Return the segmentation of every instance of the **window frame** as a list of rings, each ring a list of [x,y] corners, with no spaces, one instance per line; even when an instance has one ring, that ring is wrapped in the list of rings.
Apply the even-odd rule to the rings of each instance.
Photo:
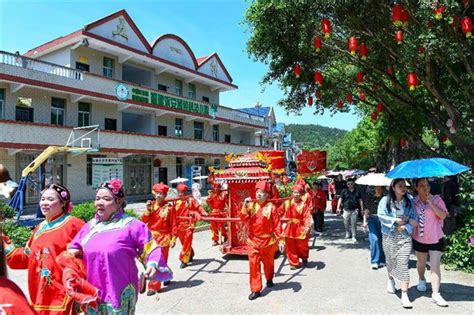
[[[112,78],[113,80],[114,76],[114,70],[115,64],[114,59],[106,56],[104,56],[103,59],[103,73],[102,73],[104,77]],[[111,67],[107,66],[106,64],[106,60],[111,61]],[[110,70],[110,75],[109,73]]]
[[[220,138],[219,125],[213,125],[213,141],[219,142],[220,140]]]
[[[183,81],[178,79],[175,79],[175,94],[179,96],[183,96]]]
[[[183,137],[184,131],[184,122],[182,118],[175,118],[175,136],[181,138]],[[180,124],[178,124],[178,121],[180,121]]]
[[[90,126],[91,124],[91,104],[89,103],[82,102],[78,102],[78,127]],[[80,109],[81,105],[88,105],[88,107],[89,107],[87,111],[83,110]],[[88,124],[84,124],[84,117],[87,116],[88,122]],[[82,125],[81,122],[81,115],[82,117]]]
[[[204,138],[204,122],[194,121],[194,140],[203,140]],[[197,126],[201,126],[203,128],[197,128]],[[200,131],[200,137],[198,136],[199,134]]]
[[[64,126],[66,122],[66,99],[59,98],[55,97],[51,97],[51,124],[53,125]],[[61,113],[62,115],[62,119],[61,123],[59,120],[60,116]],[[53,115],[57,116],[56,117],[56,121],[54,123]]]
[[[188,98],[195,99],[196,99],[196,85],[192,83],[188,83]]]

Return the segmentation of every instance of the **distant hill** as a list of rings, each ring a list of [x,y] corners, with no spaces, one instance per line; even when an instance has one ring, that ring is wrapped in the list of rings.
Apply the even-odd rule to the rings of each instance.
[[[292,140],[296,141],[300,148],[323,149],[328,147],[334,145],[336,141],[342,138],[348,131],[340,129],[335,128],[331,128],[313,124],[304,125],[300,124],[289,124],[285,126],[285,131],[292,134]]]

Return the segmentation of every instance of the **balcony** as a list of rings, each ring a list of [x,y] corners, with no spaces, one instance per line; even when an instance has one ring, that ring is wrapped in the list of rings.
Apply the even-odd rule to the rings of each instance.
[[[139,134],[101,130],[100,137],[100,142],[101,152],[112,153],[117,153],[126,155],[130,154],[165,155],[192,156],[223,156],[229,153],[234,153],[238,154],[247,152],[249,148],[253,151],[260,149],[260,147],[253,146],[214,142],[150,135]],[[0,120],[0,147],[11,149],[13,153],[22,150],[41,150],[51,145],[65,145],[72,130],[72,127],[55,126],[43,124]]]
[[[98,75],[42,61],[37,60],[6,52],[0,50],[0,81],[5,81],[15,84],[15,91],[26,85],[42,88],[62,91],[70,94],[73,101],[85,99],[97,99],[115,103],[120,111],[130,107],[144,108],[155,112],[156,116],[167,114],[178,114],[215,121],[215,123],[224,122],[230,124],[232,128],[240,127],[258,129],[265,128],[265,123],[258,117],[244,116],[239,112],[230,108],[218,105],[214,107],[209,103],[165,93],[161,91],[126,82],[115,80]],[[121,91],[122,98],[118,98],[118,90],[119,84],[125,84],[126,91]]]

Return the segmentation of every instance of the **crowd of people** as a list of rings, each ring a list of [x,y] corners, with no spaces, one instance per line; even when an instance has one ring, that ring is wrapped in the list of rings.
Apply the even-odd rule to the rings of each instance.
[[[228,216],[227,193],[218,183],[214,183],[208,197],[209,213],[189,192],[185,184],[177,185],[178,198],[166,199],[169,187],[163,183],[155,184],[152,189],[154,200],[148,201],[140,221],[123,212],[126,205],[125,193],[119,179],[104,182],[97,190],[95,201],[96,214],[88,223],[69,215],[72,207],[70,191],[66,187],[56,184],[49,185],[41,194],[39,205],[45,218],[34,230],[26,246],[19,249],[3,234],[0,258],[0,280],[6,293],[0,297],[0,303],[7,314],[17,312],[23,314],[75,314],[79,307],[88,314],[133,314],[139,293],[155,294],[172,279],[172,272],[168,265],[169,250],[181,241],[180,268],[186,268],[195,255],[192,245],[195,224],[204,217],[212,218],[211,231],[212,246],[227,241],[226,220],[218,220]],[[429,254],[432,286],[432,301],[440,306],[448,306],[440,294],[440,261],[444,247],[443,220],[448,214],[444,201],[437,195],[431,195],[428,179],[418,179],[411,184],[415,197],[408,193],[405,179],[394,179],[386,192],[381,186],[364,191],[356,186],[353,179],[344,181],[340,178],[325,186],[319,181],[310,184],[299,178],[292,186],[290,198],[277,200],[273,198],[276,187],[268,181],[261,181],[255,184],[255,199],[247,198],[242,203],[240,218],[246,227],[248,245],[250,300],[259,299],[262,288],[262,265],[267,287],[273,287],[275,252],[285,252],[292,270],[307,266],[309,257],[309,240],[313,228],[315,233],[323,233],[324,219],[328,199],[336,206],[336,213],[342,214],[345,230],[345,237],[357,241],[356,224],[360,214],[369,233],[371,264],[372,269],[387,267],[387,293],[395,293],[397,284],[401,291],[401,301],[404,308],[413,307],[407,292],[409,284],[408,261],[413,248],[417,257],[418,291],[426,291],[425,265]],[[6,278],[5,261],[12,269],[28,269],[29,306],[19,287]],[[143,266],[141,277],[137,266]]]

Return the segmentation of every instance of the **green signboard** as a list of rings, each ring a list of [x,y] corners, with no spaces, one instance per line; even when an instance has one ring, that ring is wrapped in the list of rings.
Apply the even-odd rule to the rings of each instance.
[[[167,95],[160,94],[155,92],[148,91],[135,88],[132,88],[132,100],[146,103],[154,105],[158,105],[171,108],[176,109],[187,111],[204,115],[209,115],[215,117],[217,110],[217,105],[211,105],[211,106],[204,104],[185,99],[177,98]]]

